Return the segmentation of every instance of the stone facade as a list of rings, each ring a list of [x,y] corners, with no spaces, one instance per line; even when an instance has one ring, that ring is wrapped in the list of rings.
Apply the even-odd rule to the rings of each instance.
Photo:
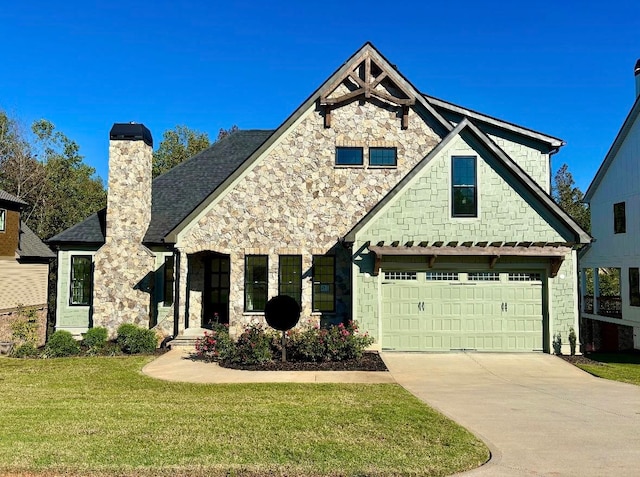
[[[153,273],[155,266],[155,258],[152,252],[141,244],[149,224],[151,215],[152,147],[141,140],[111,140],[109,148],[109,171],[106,240],[104,245],[94,255],[94,278],[92,319],[93,325],[106,327],[112,335],[121,323],[131,323],[141,326],[148,326],[153,293]]]
[[[269,298],[278,294],[278,255],[283,254],[299,254],[303,256],[303,276],[302,317],[311,317],[311,283],[310,272],[313,255],[331,253],[338,241],[418,163],[430,152],[440,139],[415,109],[410,112],[408,129],[402,131],[397,108],[372,103],[355,101],[334,110],[331,128],[325,128],[322,115],[311,107],[293,127],[282,136],[265,156],[258,161],[195,223],[180,235],[177,246],[189,256],[205,250],[231,255],[230,315],[233,323],[241,325],[262,316],[244,313],[243,285],[244,254],[265,254],[269,256]],[[337,267],[345,267],[337,272],[337,309],[351,310],[349,260],[337,260]],[[368,167],[368,148],[378,146],[397,147],[397,167],[381,168]],[[335,167],[335,151],[337,146],[359,146],[364,148],[364,165],[355,167]],[[189,314],[201,314],[197,298],[191,297]]]

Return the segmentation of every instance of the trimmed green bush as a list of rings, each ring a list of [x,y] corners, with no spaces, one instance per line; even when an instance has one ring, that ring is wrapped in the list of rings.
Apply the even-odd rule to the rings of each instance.
[[[47,357],[60,357],[73,356],[80,353],[80,347],[78,341],[75,340],[70,332],[62,330],[58,330],[51,335],[45,347],[44,354]]]
[[[117,341],[122,351],[128,354],[150,353],[154,352],[157,346],[157,338],[154,330],[142,328],[132,324],[121,324],[117,330]]]
[[[91,351],[98,351],[102,350],[105,346],[107,342],[108,336],[108,332],[106,328],[102,327],[94,327],[96,328],[91,328],[84,334],[83,339],[83,345]]]
[[[16,348],[12,351],[11,355],[16,358],[34,358],[39,356],[39,351],[32,342],[26,342]]]
[[[240,336],[235,344],[235,353],[227,359],[232,363],[253,364],[262,364],[271,361],[273,358],[271,343],[272,339],[259,324],[252,324],[246,328]]]

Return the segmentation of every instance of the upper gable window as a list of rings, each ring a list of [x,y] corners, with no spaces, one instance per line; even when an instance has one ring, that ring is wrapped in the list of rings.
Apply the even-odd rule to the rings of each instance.
[[[335,164],[341,166],[361,166],[364,164],[363,159],[363,147],[336,147]]]
[[[370,147],[369,150],[369,166],[395,167],[397,164],[397,149],[394,147]]]
[[[452,217],[477,217],[477,185],[476,162],[476,157],[452,157]]]
[[[614,219],[614,233],[618,234],[619,233],[626,233],[626,223],[625,206],[625,202],[620,202],[613,205]]]
[[[4,232],[6,229],[6,210],[4,209],[0,209],[0,232]]]

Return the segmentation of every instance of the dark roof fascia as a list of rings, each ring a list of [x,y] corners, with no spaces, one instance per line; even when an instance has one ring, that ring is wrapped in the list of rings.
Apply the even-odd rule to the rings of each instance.
[[[465,117],[447,137],[432,151],[369,212],[345,237],[346,242],[354,242],[356,235],[366,224],[370,222],[385,205],[404,189],[408,182],[417,174],[455,137],[467,130],[493,155],[505,165],[508,171],[512,173],[532,194],[540,200],[545,207],[574,233],[577,243],[585,244],[591,242],[591,237],[563,210],[553,200],[545,191],[498,146],[469,119]]]
[[[486,123],[493,126],[543,143],[549,146],[553,149],[557,149],[567,144],[561,139],[512,123],[448,102],[425,94],[425,98],[435,106],[443,109],[472,119],[476,122]]]
[[[14,208],[21,210],[28,205],[28,203],[14,195],[7,192],[1,189],[0,190],[0,205],[6,206],[4,204],[10,205]]]
[[[640,113],[640,96],[638,96],[624,122],[599,168],[596,173],[584,196],[583,200],[585,203],[589,203],[594,194],[616,156]]]
[[[321,93],[365,55],[369,54],[380,62],[384,64],[390,74],[390,79],[400,83],[415,94],[416,100],[426,108],[436,119],[446,131],[451,131],[454,127],[443,118],[412,84],[407,81],[389,61],[384,58],[371,43],[367,42],[357,51],[310,95],[265,141],[261,146],[260,146],[203,201],[172,230],[165,237],[165,243],[176,243],[178,234],[215,200],[240,176],[257,160],[304,114],[319,100]]]

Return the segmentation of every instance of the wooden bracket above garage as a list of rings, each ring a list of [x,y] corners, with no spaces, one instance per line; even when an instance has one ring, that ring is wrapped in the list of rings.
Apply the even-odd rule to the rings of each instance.
[[[551,278],[555,278],[565,258],[561,257],[552,257],[550,263],[550,276]]]

